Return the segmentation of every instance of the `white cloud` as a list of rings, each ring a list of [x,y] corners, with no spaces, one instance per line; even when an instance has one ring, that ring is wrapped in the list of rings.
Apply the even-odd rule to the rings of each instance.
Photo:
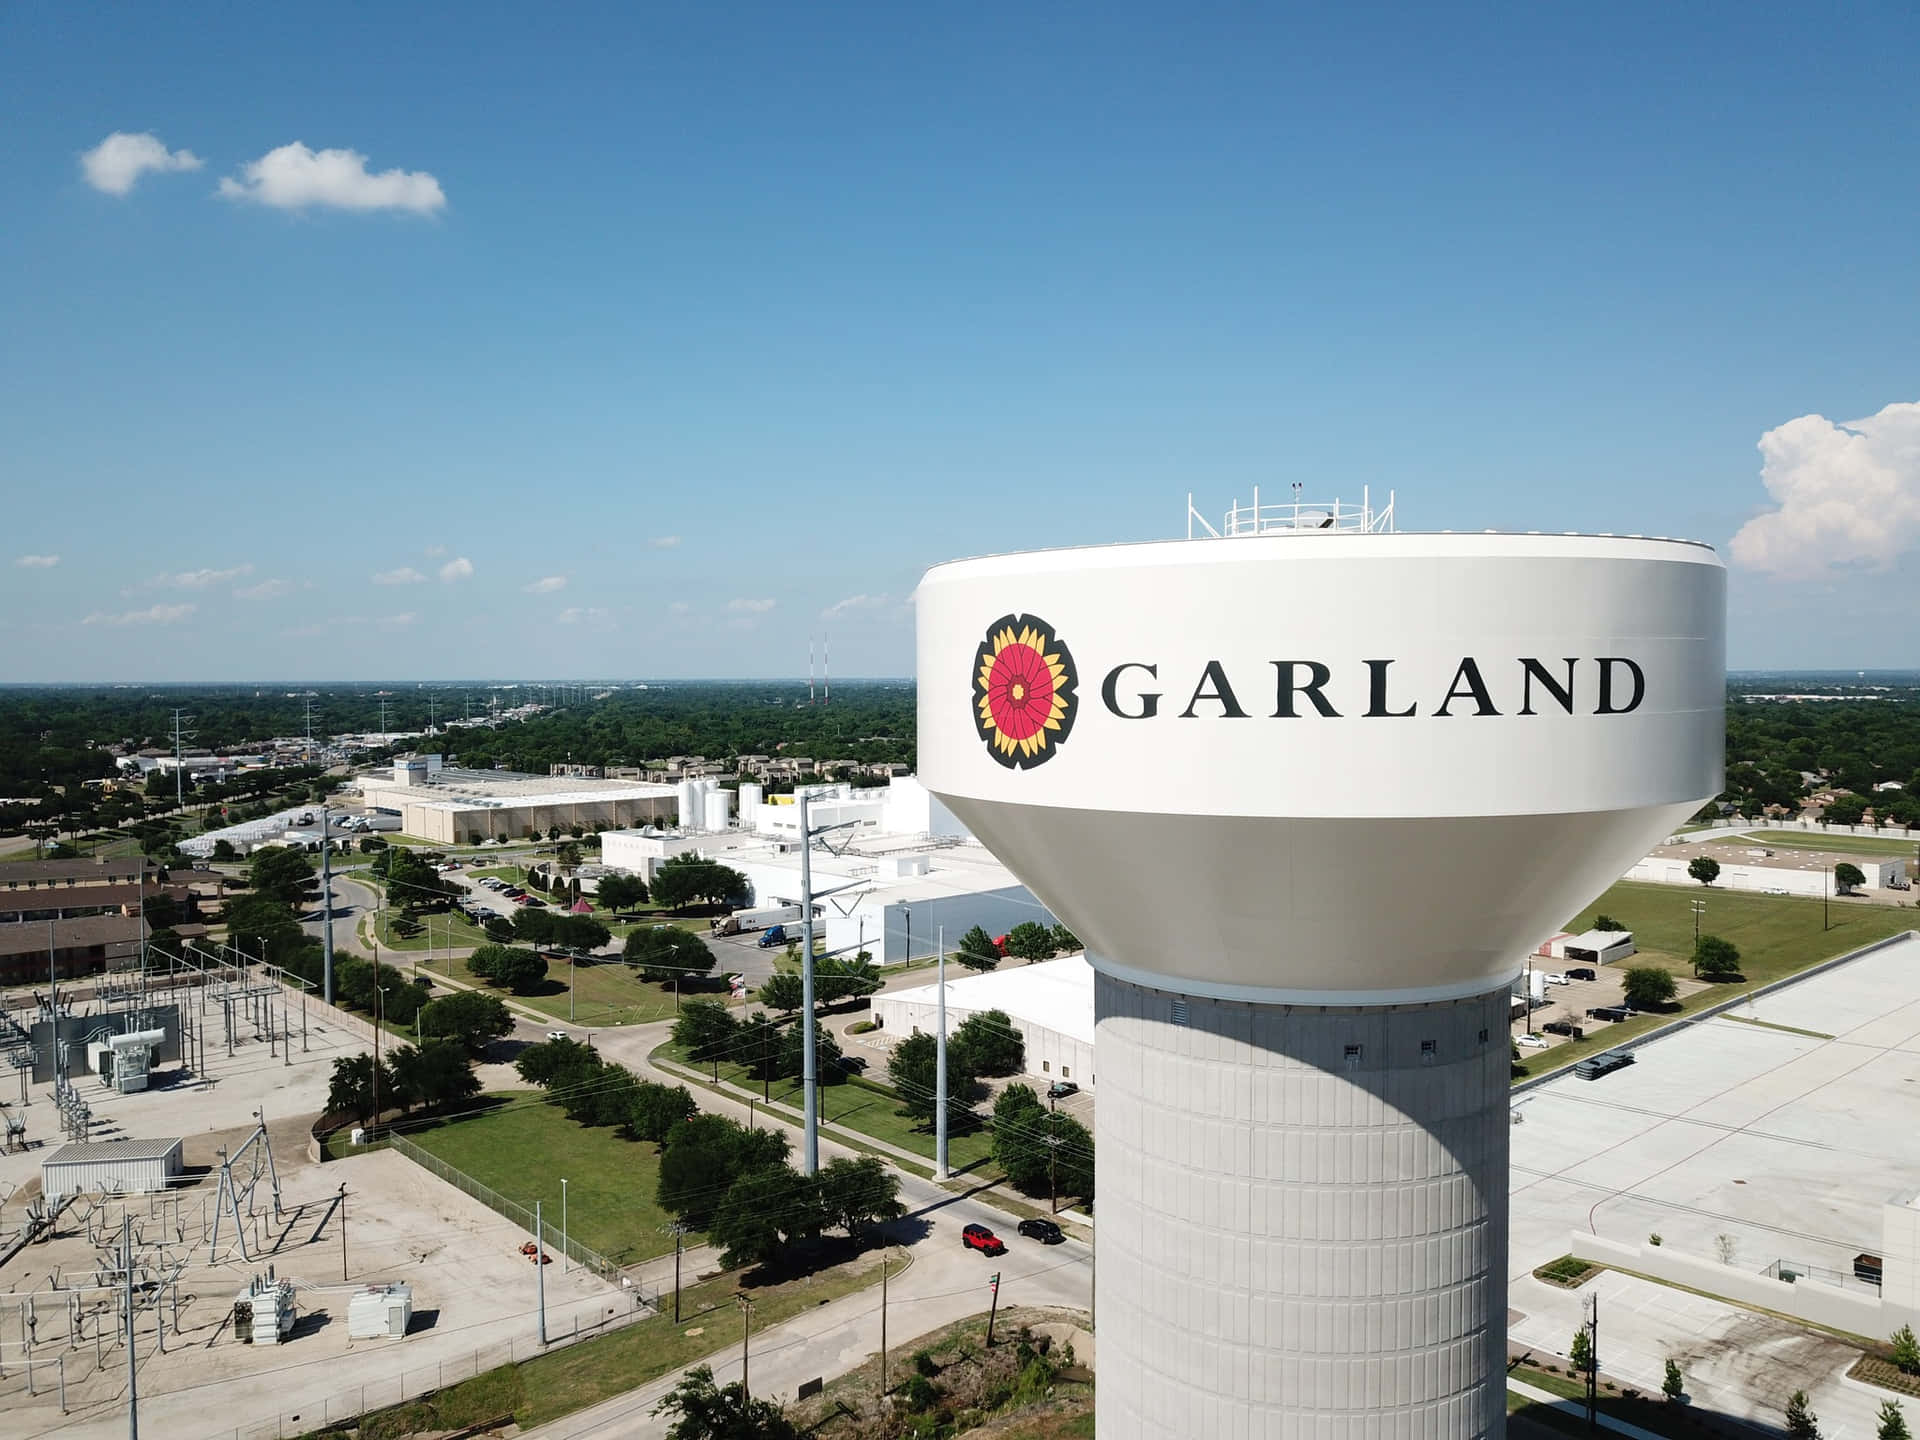
[[[890,597],[884,594],[872,595],[862,593],[847,597],[826,608],[822,613],[823,618],[832,619],[858,612],[885,609],[890,603]]]
[[[560,612],[557,618],[559,624],[603,624],[608,618],[608,610],[596,607],[570,607]]]
[[[682,601],[675,601],[670,604],[669,609],[671,613],[678,615],[683,615],[688,613],[691,608],[688,602]]]
[[[1883,570],[1920,541],[1920,402],[1899,402],[1865,419],[1836,424],[1817,414],[1797,418],[1764,433],[1757,445],[1763,458],[1762,481],[1778,508],[1749,520],[1732,539],[1731,552],[1737,564],[1785,579],[1815,578],[1836,570]]]
[[[372,576],[372,582],[377,585],[396,585],[424,583],[427,577],[419,571],[409,566],[378,573]]]
[[[186,149],[171,151],[152,133],[115,132],[80,157],[83,174],[90,185],[101,192],[116,195],[127,195],[142,175],[149,172],[193,171],[202,167],[202,160]]]
[[[557,592],[565,588],[569,578],[561,574],[537,579],[523,587],[524,593],[535,594],[544,594]]]
[[[199,570],[158,575],[151,583],[161,588],[193,589],[203,589],[251,574],[254,568],[252,564],[248,563],[224,569],[203,568]]]
[[[298,141],[282,146],[241,167],[240,176],[223,178],[218,191],[229,198],[249,200],[277,208],[298,210],[318,206],[357,211],[398,210],[428,215],[443,209],[446,200],[437,178],[426,172],[395,169],[370,174],[365,155],[345,148],[315,151]]]
[[[284,579],[270,579],[252,586],[234,589],[234,598],[246,600],[262,600],[275,598],[291,592],[295,588],[292,582]]]
[[[37,554],[23,554],[16,558],[15,565],[22,568],[37,569],[49,569],[59,565],[61,556],[55,554],[45,555]]]
[[[424,554],[429,558],[437,558],[447,553],[447,546],[436,544],[425,548]]]
[[[763,614],[772,610],[776,605],[776,601],[772,599],[737,598],[728,602],[726,608],[730,613],[741,614]]]
[[[100,624],[114,626],[176,623],[191,616],[197,608],[193,603],[167,605],[157,604],[145,610],[130,611],[113,614],[97,612],[86,617],[82,623],[89,625]]]
[[[677,535],[668,535],[650,538],[648,542],[648,548],[656,550],[664,550],[676,548],[681,545],[681,537]]]
[[[402,628],[413,625],[418,618],[416,612],[405,612],[381,617],[377,622],[380,626],[388,628]]]
[[[474,573],[474,566],[467,557],[462,556],[449,561],[439,569],[439,578],[444,583],[451,583],[471,578]]]

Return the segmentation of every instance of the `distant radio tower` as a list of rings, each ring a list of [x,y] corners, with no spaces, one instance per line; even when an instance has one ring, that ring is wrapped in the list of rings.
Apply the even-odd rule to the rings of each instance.
[[[380,703],[381,714],[380,719],[380,731],[383,741],[390,732],[389,727],[389,702],[383,698]]]
[[[306,746],[310,756],[313,749],[313,711],[314,705],[313,698],[310,693],[304,700]]]
[[[808,642],[809,654],[809,706],[815,705],[815,671],[813,638],[810,633]]]
[[[830,636],[823,630],[822,645],[823,699],[823,706],[830,706],[831,694],[830,669]]]

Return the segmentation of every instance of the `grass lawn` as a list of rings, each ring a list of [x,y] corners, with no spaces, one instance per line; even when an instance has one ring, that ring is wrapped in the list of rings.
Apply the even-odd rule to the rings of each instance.
[[[1674,1019],[1874,941],[1915,927],[1920,917],[1905,909],[1859,901],[1831,901],[1824,930],[1821,901],[1687,886],[1620,881],[1566,926],[1577,933],[1591,927],[1596,914],[1606,913],[1632,930],[1640,953],[1631,958],[1631,965],[1655,964],[1690,977],[1694,919],[1691,904],[1697,898],[1707,902],[1701,931],[1721,936],[1739,947],[1742,980],[1712,985],[1663,1015],[1638,1015],[1626,1022],[1594,1026],[1583,1041],[1561,1043],[1544,1052],[1526,1053],[1524,1078],[1558,1069]]]
[[[1912,857],[1920,847],[1920,839],[1900,838],[1894,834],[1883,837],[1787,831],[1763,831],[1756,833],[1731,835],[1728,839],[1742,843],[1751,842],[1766,848],[1803,850],[1882,857]]]
[[[623,1266],[673,1251],[672,1237],[661,1230],[672,1218],[653,1204],[659,1161],[653,1145],[619,1139],[610,1128],[585,1128],[539,1099],[540,1091],[506,1091],[490,1097],[504,1102],[495,1110],[415,1132],[408,1137],[426,1150],[529,1209],[542,1200],[546,1217],[557,1226],[561,1217],[561,1178],[568,1180],[567,1216],[570,1235]]]
[[[1630,1399],[1607,1380],[1602,1370],[1602,1387],[1597,1400],[1598,1411],[1659,1435],[1685,1440],[1723,1433],[1704,1422],[1685,1406],[1675,1406],[1657,1391],[1639,1393]],[[1507,1391],[1508,1416],[1531,1422],[1550,1430],[1583,1436],[1588,1434],[1584,1416],[1577,1418]],[[1551,1374],[1530,1365],[1511,1366],[1509,1376],[1537,1389],[1584,1404],[1584,1382],[1566,1374]]]
[[[468,948],[487,943],[484,931],[455,912],[430,913],[421,917],[419,934],[402,936],[395,927],[400,918],[399,912],[382,911],[378,913],[377,938],[382,948],[405,952],[445,951],[449,947]]]
[[[641,1024],[673,1017],[676,1009],[673,988],[639,979],[638,973],[616,959],[594,963],[578,963],[572,966],[572,1023],[599,1026]],[[569,967],[564,963],[551,964],[547,980],[532,992],[515,996],[520,1002],[560,1021],[569,1021]],[[682,998],[717,998],[725,992],[686,990]],[[456,962],[456,974],[463,974],[461,966]]]
[[[932,1160],[936,1142],[930,1126],[922,1128],[922,1122],[899,1114],[899,1097],[881,1085],[858,1077],[820,1086],[821,1119]],[[746,1067],[722,1062],[718,1067],[718,1076],[800,1112],[805,1104],[799,1080],[777,1080],[766,1084],[749,1076]],[[992,1133],[984,1127],[970,1132],[949,1134],[949,1165],[958,1173],[991,1164]],[[671,1043],[654,1052],[710,1077],[715,1073],[712,1065],[694,1065]]]

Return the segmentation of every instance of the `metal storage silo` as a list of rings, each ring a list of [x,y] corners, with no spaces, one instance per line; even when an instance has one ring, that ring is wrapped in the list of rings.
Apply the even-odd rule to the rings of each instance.
[[[702,791],[698,782],[692,779],[684,779],[676,786],[679,827],[683,830],[696,831],[701,828],[704,818]]]
[[[733,797],[731,792],[720,788],[716,786],[705,794],[705,828],[715,833],[728,830]]]

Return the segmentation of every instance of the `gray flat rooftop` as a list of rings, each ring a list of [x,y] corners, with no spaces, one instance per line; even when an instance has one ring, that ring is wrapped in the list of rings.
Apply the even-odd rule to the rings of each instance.
[[[43,1159],[43,1165],[163,1158],[183,1143],[177,1138],[135,1139],[67,1144]]]

